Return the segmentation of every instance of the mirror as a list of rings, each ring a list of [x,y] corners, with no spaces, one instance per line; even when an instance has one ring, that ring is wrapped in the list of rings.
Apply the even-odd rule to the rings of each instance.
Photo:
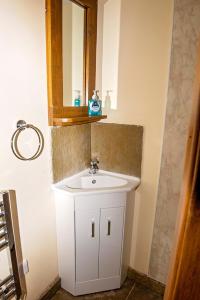
[[[69,0],[62,0],[62,45],[63,81],[63,106],[79,106],[86,105],[85,100],[84,72],[84,51],[84,43],[85,39],[84,36],[85,31],[84,27],[85,21],[85,8]]]
[[[46,0],[46,26],[47,60],[48,98],[48,114],[50,126],[63,126],[95,122],[107,116],[91,117],[88,114],[88,109],[87,105],[88,101],[92,96],[95,88],[96,66],[96,48],[97,26],[97,0]],[[76,94],[76,90],[80,90],[81,99],[80,103],[80,107],[74,106],[74,102]]]

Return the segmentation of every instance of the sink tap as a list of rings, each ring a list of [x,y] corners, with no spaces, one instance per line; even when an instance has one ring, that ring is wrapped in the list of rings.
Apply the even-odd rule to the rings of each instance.
[[[97,173],[99,169],[98,164],[99,164],[99,160],[96,158],[94,159],[92,159],[90,163],[90,168],[89,173],[92,174],[96,174]]]

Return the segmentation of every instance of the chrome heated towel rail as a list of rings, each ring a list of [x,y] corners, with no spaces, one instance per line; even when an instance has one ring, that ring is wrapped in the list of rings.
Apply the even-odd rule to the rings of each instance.
[[[16,247],[16,243],[14,233],[14,227],[13,229],[14,223],[13,216],[16,217],[12,213],[12,204],[11,202],[16,200],[14,191],[7,191],[3,192],[0,192],[0,252],[6,250],[9,254],[12,267],[10,273],[7,277],[0,280],[0,299],[2,300],[11,299],[15,296],[15,299],[21,299],[22,293],[19,270],[19,263],[17,257]]]

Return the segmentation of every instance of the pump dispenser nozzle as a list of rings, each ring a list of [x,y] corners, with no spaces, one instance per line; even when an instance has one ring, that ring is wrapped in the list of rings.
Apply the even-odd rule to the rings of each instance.
[[[99,100],[99,94],[98,96],[99,90],[93,90],[93,94],[94,93],[92,97],[93,100]]]
[[[76,94],[74,102],[74,106],[78,106],[76,107],[80,106],[81,100],[81,93],[80,95],[81,91],[79,90],[73,90],[78,94]]]
[[[76,93],[76,98],[80,98],[81,96],[81,91],[79,90],[74,90],[77,94]]]

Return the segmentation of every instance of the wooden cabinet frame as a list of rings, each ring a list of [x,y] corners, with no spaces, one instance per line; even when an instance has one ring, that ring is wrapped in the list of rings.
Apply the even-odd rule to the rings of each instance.
[[[47,55],[47,68],[48,90],[48,105],[49,125],[57,125],[62,126],[92,122],[105,117],[106,116],[95,117],[97,118],[88,117],[88,106],[74,107],[63,106],[63,87],[62,40],[62,0],[46,0],[46,33]],[[84,33],[85,31],[84,42],[84,92],[86,101],[90,98],[95,87],[96,65],[96,51],[97,29],[97,0],[70,0],[73,2],[85,8],[85,26]]]

